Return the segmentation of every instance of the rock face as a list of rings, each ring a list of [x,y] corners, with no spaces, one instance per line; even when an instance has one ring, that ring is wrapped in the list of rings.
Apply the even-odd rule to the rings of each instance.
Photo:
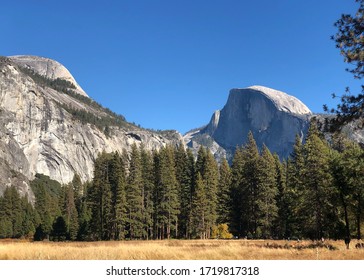
[[[261,86],[253,86],[242,89],[231,89],[227,103],[223,109],[214,113],[208,125],[201,129],[190,132],[185,136],[185,141],[187,145],[195,149],[200,145],[212,147],[217,158],[226,155],[230,159],[236,147],[244,144],[247,139],[248,131],[252,132],[259,148],[265,144],[272,152],[276,152],[281,158],[287,157],[292,150],[296,134],[303,136],[308,128],[309,119],[312,113],[301,101],[294,97],[282,92]]]
[[[67,183],[71,181],[75,173],[79,174],[83,182],[93,178],[93,164],[98,154],[104,151],[108,152],[130,150],[132,143],[142,144],[148,149],[156,149],[167,144],[175,144],[183,142],[182,137],[177,131],[158,132],[142,129],[119,119],[119,125],[111,125],[104,129],[77,118],[77,112],[92,115],[98,118],[115,119],[115,115],[91,101],[79,86],[65,67],[54,61],[38,57],[20,56],[7,58],[0,56],[0,172],[3,176],[0,180],[0,195],[6,185],[11,184],[13,173],[19,173],[23,175],[24,181],[17,184],[20,191],[31,195],[27,181],[33,179],[36,173],[41,173],[61,183]],[[35,82],[31,76],[26,74],[19,65],[33,69],[33,71],[53,79],[62,78],[72,82],[76,87],[75,92],[81,94],[83,98],[75,98],[79,95],[70,95],[47,86]]]
[[[29,68],[41,75],[54,80],[58,78],[64,80],[71,82],[76,88],[76,92],[81,95],[88,97],[86,93],[79,85],[71,74],[68,69],[58,62],[48,58],[39,57],[35,56],[19,55],[17,56],[10,56],[11,60],[17,64],[23,67]]]

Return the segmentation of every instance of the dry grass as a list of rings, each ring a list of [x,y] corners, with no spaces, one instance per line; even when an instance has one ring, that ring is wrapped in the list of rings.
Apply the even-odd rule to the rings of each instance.
[[[351,249],[347,250],[343,241],[325,241],[325,245],[319,248],[311,248],[313,243],[308,241],[298,243],[294,241],[289,242],[285,241],[259,240],[168,240],[158,241],[84,242],[34,242],[22,241],[4,240],[0,242],[0,259],[21,260],[140,260],[236,260],[240,259],[251,260],[314,260],[318,259],[329,260],[364,260],[364,249],[354,249],[355,243],[351,245]],[[326,245],[334,246],[336,250],[330,250]]]

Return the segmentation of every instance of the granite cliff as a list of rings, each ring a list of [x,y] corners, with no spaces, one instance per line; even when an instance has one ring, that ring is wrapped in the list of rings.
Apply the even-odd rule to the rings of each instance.
[[[156,149],[167,144],[174,144],[181,143],[182,137],[177,131],[165,131],[159,132],[143,129],[127,122],[123,117],[119,116],[104,108],[89,98],[65,67],[57,62],[49,59],[31,56],[18,56],[14,57],[0,57],[0,192],[0,196],[6,186],[16,185],[21,193],[26,194],[33,197],[28,183],[38,172],[62,183],[67,183],[71,181],[75,173],[79,174],[83,181],[91,180],[93,175],[93,164],[98,154],[104,151],[108,152],[130,150],[132,143],[142,144],[148,149]]]
[[[313,116],[311,112],[301,101],[294,97],[283,92],[260,86],[254,86],[246,88],[239,88],[231,90],[226,104],[222,110],[215,111],[209,123],[203,128],[191,131],[184,136],[185,141],[187,145],[195,150],[201,145],[208,146],[217,158],[225,156],[231,159],[236,147],[244,144],[247,139],[248,131],[252,132],[259,147],[265,144],[271,151],[276,153],[282,158],[286,158],[292,150],[296,134],[303,136],[307,130],[310,117]]]

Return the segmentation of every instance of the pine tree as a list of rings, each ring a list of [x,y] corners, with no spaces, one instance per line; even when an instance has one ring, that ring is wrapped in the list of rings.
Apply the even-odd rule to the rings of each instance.
[[[64,186],[64,199],[62,213],[66,223],[67,228],[68,236],[70,240],[76,240],[78,232],[79,227],[78,220],[78,213],[76,207],[75,201],[73,184],[69,184],[69,185]]]
[[[141,164],[141,159],[139,150],[135,143],[133,144],[131,149],[129,169],[129,175],[127,179],[126,195],[127,205],[127,228],[129,232],[129,238],[134,239],[139,239],[146,235],[143,231],[143,184]]]
[[[260,215],[258,221],[258,231],[259,229],[258,237],[263,238],[271,238],[273,235],[273,225],[276,221],[278,214],[278,210],[276,198],[278,193],[277,182],[277,175],[276,170],[275,161],[273,156],[267,147],[264,145],[258,166],[259,172],[259,181],[257,199],[256,204]]]
[[[0,224],[4,227],[0,231],[0,235],[4,237],[18,238],[22,236],[22,225],[23,221],[21,200],[19,195],[15,187],[7,187],[4,192],[2,200],[1,198],[0,212],[1,216],[0,217]]]
[[[364,0],[356,0],[359,5],[358,9],[354,15],[347,14],[343,14],[339,20],[334,24],[338,29],[337,33],[332,38],[336,43],[336,47],[340,49],[340,52],[344,57],[345,62],[349,63],[355,67],[352,69],[345,69],[353,74],[355,78],[360,79],[364,77],[364,52],[363,37],[364,15]],[[324,106],[324,110],[336,114],[336,117],[332,119],[327,119],[327,121],[331,126],[330,128],[334,131],[340,131],[345,124],[350,123],[355,125],[359,128],[363,128],[364,122],[363,118],[364,96],[364,87],[362,84],[360,93],[356,94],[350,92],[349,88],[346,89],[346,93],[340,97],[341,102],[337,105],[337,109],[333,109],[329,110],[327,106]]]
[[[90,227],[92,215],[92,211],[90,203],[90,199],[89,199],[92,195],[90,191],[92,190],[92,183],[86,183],[83,187],[83,194],[79,199],[77,205],[77,209],[79,220],[78,219],[79,229],[77,239],[83,241],[92,239],[91,236],[91,231]]]
[[[56,181],[51,179],[47,176],[39,174],[36,174],[35,179],[30,182],[31,187],[35,195],[35,208],[36,212],[39,217],[39,224],[35,224],[37,229],[41,223],[42,227],[41,228],[45,237],[47,238],[51,232],[54,220],[59,216],[61,216],[61,211],[60,207],[62,204],[62,188],[60,183]]]
[[[178,217],[179,225],[179,237],[189,238],[190,234],[190,230],[191,226],[190,224],[191,214],[193,185],[194,169],[194,159],[192,154],[190,150],[186,151],[183,146],[184,145],[179,145],[175,152],[175,163],[176,177],[178,185],[179,196],[180,206],[180,213]]]
[[[153,219],[154,205],[153,201],[154,189],[153,163],[153,159],[151,153],[145,149],[142,145],[140,148],[141,158],[143,190],[142,192],[143,200],[143,222],[144,228],[143,232],[144,234],[143,238],[146,239],[153,238]]]
[[[206,191],[205,187],[204,182],[199,172],[198,171],[196,178],[195,192],[194,192],[192,204],[192,237],[198,237],[201,239],[206,239],[206,225],[207,203]]]
[[[231,210],[232,212],[231,203],[232,205],[231,196],[231,172],[230,167],[226,159],[222,159],[219,170],[219,181],[217,195],[218,200],[217,205],[217,224],[229,224],[231,221]]]
[[[287,171],[286,180],[287,188],[284,196],[284,200],[286,205],[286,209],[285,236],[288,238],[297,238],[302,236],[305,226],[305,213],[300,211],[304,210],[303,209],[304,199],[304,193],[306,189],[304,185],[304,174],[305,166],[302,141],[300,137],[296,134],[295,142],[292,153],[287,161]]]
[[[155,185],[156,189],[156,217],[158,228],[158,238],[170,238],[173,230],[174,230],[174,236],[178,236],[178,215],[180,212],[179,208],[180,208],[178,197],[178,185],[175,173],[175,168],[173,148],[168,146],[159,150],[159,155],[155,159],[155,163],[156,181]]]
[[[356,230],[356,235],[357,239],[361,239],[361,225],[363,214],[364,205],[363,201],[364,189],[364,153],[362,148],[357,144],[347,140],[344,143],[344,149],[340,154],[336,152],[332,165],[333,175],[335,180],[335,184],[339,191],[343,208],[344,208],[346,225],[346,237],[350,237],[350,229],[349,216],[348,218],[350,209],[353,209],[353,213],[355,218],[354,222]]]
[[[92,214],[91,222],[92,239],[101,240],[110,240],[111,238],[113,224],[112,207],[112,196],[111,187],[109,181],[109,166],[110,154],[106,154],[104,151],[95,161],[94,178],[93,183],[89,191],[89,202]]]
[[[330,170],[333,177],[333,181],[334,185],[338,192],[339,201],[340,201],[337,205],[342,207],[342,211],[344,216],[344,229],[338,228],[336,237],[351,240],[351,234],[349,214],[349,208],[353,201],[352,190],[348,182],[344,171],[343,156],[340,152],[335,150],[332,153],[330,160]]]
[[[60,216],[56,218],[53,224],[51,234],[50,232],[50,237],[52,241],[65,241],[67,237],[67,226],[66,222],[62,216]]]
[[[23,197],[21,197],[22,220],[21,232],[21,236],[28,238],[30,238],[34,236],[35,230],[35,225],[39,224],[39,217],[38,219],[35,211],[32,205],[29,201],[27,195]]]
[[[276,223],[274,223],[275,230],[274,235],[280,239],[286,238],[290,237],[290,233],[288,232],[289,224],[289,220],[290,212],[289,205],[287,202],[288,199],[287,184],[286,180],[287,176],[287,162],[285,161],[281,162],[278,155],[274,154],[275,165],[276,171],[276,178],[277,190],[278,192],[276,198],[278,210],[278,215]]]
[[[244,171],[245,165],[245,161],[242,148],[237,147],[233,158],[231,170],[232,177],[231,180],[231,195],[230,193],[232,203],[231,218],[230,216],[231,223],[230,225],[232,233],[237,236],[246,236],[246,231],[244,232],[245,229],[243,225],[243,212],[245,207],[247,206],[243,203],[247,201],[242,200],[242,193],[244,188],[245,180]]]
[[[259,233],[258,231],[259,219],[260,212],[259,211],[259,195],[259,185],[260,181],[259,172],[259,165],[260,157],[258,149],[252,133],[249,131],[247,144],[244,147],[243,151],[243,155],[245,159],[244,168],[244,181],[242,185],[241,193],[242,211],[242,217],[243,233],[249,237],[257,238]]]
[[[205,187],[207,203],[207,209],[205,218],[206,220],[206,237],[209,238],[211,237],[212,228],[216,225],[217,213],[217,191],[219,180],[219,176],[217,163],[213,156],[211,152],[206,152],[206,159],[204,169],[204,173],[203,178]]]
[[[50,202],[51,198],[49,194],[47,193],[44,185],[40,185],[36,193],[36,197],[35,208],[40,218],[40,223],[42,226],[42,231],[43,229],[45,236],[49,235],[52,229],[53,222],[54,218],[51,212],[50,207]]]
[[[75,200],[77,201],[79,197],[81,197],[84,193],[84,187],[81,180],[80,176],[76,173],[75,173],[71,183],[73,188]]]
[[[118,152],[113,153],[109,163],[110,172],[109,173],[109,180],[112,194],[111,199],[112,207],[112,229],[111,238],[115,240],[120,240],[125,238],[125,229],[127,220],[126,199],[126,175],[125,164],[122,158]]]
[[[330,152],[329,148],[325,140],[321,139],[316,125],[314,121],[311,122],[305,145],[304,146],[305,168],[303,173],[305,189],[302,206],[303,208],[301,212],[305,218],[305,235],[318,240],[324,237],[328,237],[331,222],[329,218],[332,210],[332,203],[331,199],[334,194],[335,196],[335,189],[332,185],[332,179],[329,168]]]

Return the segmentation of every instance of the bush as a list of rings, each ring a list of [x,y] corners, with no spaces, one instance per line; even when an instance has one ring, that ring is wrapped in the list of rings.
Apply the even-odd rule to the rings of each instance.
[[[232,239],[233,237],[233,236],[229,231],[228,226],[225,222],[224,224],[220,224],[212,228],[212,238],[223,239]]]

